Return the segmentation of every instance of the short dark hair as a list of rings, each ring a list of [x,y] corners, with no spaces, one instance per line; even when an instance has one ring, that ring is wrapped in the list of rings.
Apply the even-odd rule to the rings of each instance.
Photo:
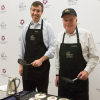
[[[36,1],[32,3],[31,7],[33,6],[37,7],[37,6],[41,5],[42,11],[43,13],[43,3],[40,2],[40,1]],[[30,8],[30,9],[31,9],[32,8]]]

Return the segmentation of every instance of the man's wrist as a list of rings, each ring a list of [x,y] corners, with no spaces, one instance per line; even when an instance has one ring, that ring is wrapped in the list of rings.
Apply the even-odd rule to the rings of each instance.
[[[45,56],[44,56],[39,59],[43,62],[49,58]]]

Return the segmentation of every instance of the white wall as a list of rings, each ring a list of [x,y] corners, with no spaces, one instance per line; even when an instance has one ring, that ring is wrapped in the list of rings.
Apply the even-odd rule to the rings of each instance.
[[[35,0],[0,0],[0,38],[0,62],[0,85],[2,85],[7,84],[8,80],[7,77],[10,76],[16,76],[20,78],[18,71],[19,70],[19,66],[17,62],[19,50],[21,33],[22,33],[23,26],[27,23],[31,21],[30,12],[30,7],[33,1],[37,1]],[[99,12],[100,6],[100,0],[47,0],[48,1],[45,5],[44,3],[44,12],[42,18],[43,18],[52,24],[56,33],[56,35],[61,31],[63,30],[61,15],[62,11],[66,8],[73,8],[76,10],[78,17],[78,26],[86,29],[90,31],[91,31],[92,34],[98,50],[100,56],[100,34],[100,10]],[[90,87],[90,100],[100,100],[100,60],[98,64],[96,67],[89,77],[90,81],[89,83]],[[55,86],[55,76],[56,72],[55,68],[54,59],[51,60],[50,80],[49,89],[49,94],[57,95],[57,89]],[[20,20],[24,20],[24,24],[22,25],[20,24]],[[22,86],[21,83],[19,88],[22,89]],[[2,72],[2,70],[5,71],[6,69],[6,73]],[[42,2],[43,0],[38,0]],[[4,42],[2,39],[4,39],[5,38]],[[4,11],[3,9],[4,7]]]

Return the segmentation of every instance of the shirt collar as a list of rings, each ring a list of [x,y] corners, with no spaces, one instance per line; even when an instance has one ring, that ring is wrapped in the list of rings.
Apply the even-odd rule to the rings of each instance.
[[[72,34],[67,33],[65,29],[65,32],[66,34],[71,35],[75,35],[76,33],[76,28]]]
[[[41,23],[42,19],[40,18],[39,22],[36,23],[37,26],[37,24],[41,25]],[[34,24],[32,20],[31,22],[31,25],[35,25],[35,22]]]

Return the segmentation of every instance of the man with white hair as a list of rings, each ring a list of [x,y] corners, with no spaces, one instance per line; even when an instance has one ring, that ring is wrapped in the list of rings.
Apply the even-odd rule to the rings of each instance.
[[[91,72],[97,64],[99,57],[97,53],[97,50],[94,41],[90,32],[86,30],[81,28],[77,28],[77,15],[75,10],[71,8],[66,8],[68,9],[63,10],[62,15],[61,17],[63,22],[63,26],[65,29],[65,30],[59,33],[57,38],[56,49],[56,68],[57,70],[55,84],[58,88],[58,96],[65,98],[68,98],[74,100],[89,100],[89,90],[88,81],[88,77]],[[79,80],[77,80],[73,83],[67,82],[66,81],[62,79],[62,77],[72,79],[70,80],[80,76]]]

